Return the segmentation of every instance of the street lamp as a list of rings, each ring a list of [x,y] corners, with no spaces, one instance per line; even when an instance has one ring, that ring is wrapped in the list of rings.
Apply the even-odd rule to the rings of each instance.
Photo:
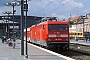
[[[23,9],[24,5],[23,7],[24,1],[25,0],[21,0],[21,55],[24,55],[24,14]]]
[[[13,8],[13,40],[14,38],[14,15],[16,11],[15,9],[14,11],[14,6],[20,6],[21,4],[14,2],[9,3],[9,2],[4,5],[8,6],[12,6]]]
[[[21,4],[21,55],[24,55],[24,10],[23,12],[24,8],[24,0],[19,1],[15,0],[18,2],[18,6],[20,6]],[[19,4],[20,2],[20,5]]]
[[[83,38],[84,36],[84,20],[89,18],[85,17],[86,16],[81,16],[81,19],[83,19]]]
[[[4,11],[3,14],[8,14],[8,18],[7,16],[8,20],[8,24],[6,25],[8,25],[7,32],[8,30],[8,34],[7,38],[9,38],[10,37],[9,32],[9,18],[10,20],[9,14],[12,14],[12,12],[8,11],[9,12]]]
[[[26,18],[25,18],[26,37],[27,37],[27,24],[26,21],[27,21],[27,7],[28,7],[28,4],[27,3],[28,1],[31,1],[31,0],[26,0],[27,1],[21,0],[21,1],[17,1],[17,2],[21,2],[21,55],[24,55],[24,11],[26,11]],[[28,58],[28,55],[27,55],[27,38],[26,38],[26,55],[25,56],[26,58]],[[26,4],[23,3],[26,2]],[[24,10],[24,9],[26,9]]]
[[[20,0],[22,1],[17,1],[18,3],[13,2],[13,4],[11,5],[11,3],[9,3],[9,2],[4,5],[9,6],[10,6],[10,5],[13,6],[13,30],[14,28],[14,13],[15,9],[14,11],[14,6],[17,6],[15,5],[20,6],[21,4],[21,55],[24,55],[24,10],[23,12],[24,8],[24,0]],[[14,33],[13,31],[13,35],[14,37]]]
[[[28,58],[27,49],[27,18],[28,6],[27,2],[32,0],[27,0],[25,1],[26,3],[24,5],[24,11],[26,12],[25,23],[26,35],[25,33],[26,37],[26,53],[25,57]]]
[[[26,12],[25,23],[26,35],[25,33],[26,37],[26,53],[25,57],[28,58],[27,49],[27,13],[28,7],[27,0],[26,0],[26,4],[24,4],[24,8]]]

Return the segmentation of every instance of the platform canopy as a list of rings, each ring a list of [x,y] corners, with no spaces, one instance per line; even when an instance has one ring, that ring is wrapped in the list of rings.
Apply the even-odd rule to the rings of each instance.
[[[0,20],[0,23],[4,23],[4,20]],[[6,23],[13,23],[13,22],[14,21],[9,21]],[[19,22],[14,22],[14,23],[18,23]]]

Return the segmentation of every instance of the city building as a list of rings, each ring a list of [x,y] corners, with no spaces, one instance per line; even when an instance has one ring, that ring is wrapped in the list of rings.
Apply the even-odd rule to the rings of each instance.
[[[72,24],[71,24],[70,28],[70,32],[83,32],[83,28],[84,28],[84,32],[90,32],[90,13],[86,14],[86,16],[77,16],[69,18],[68,21],[72,21],[74,23]]]
[[[76,37],[81,38],[85,38],[86,35],[89,34],[90,30],[90,13],[89,13],[87,14],[85,15],[87,16],[77,16],[69,18],[68,21],[70,24],[70,29],[69,27],[70,33],[70,38],[75,38]]]

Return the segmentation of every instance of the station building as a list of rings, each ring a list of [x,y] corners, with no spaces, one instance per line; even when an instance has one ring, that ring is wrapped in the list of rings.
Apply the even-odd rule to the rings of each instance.
[[[5,16],[0,16],[0,37],[4,35],[9,35],[10,38],[13,34],[13,29],[14,31],[15,37],[20,36],[21,24],[21,15],[14,15],[14,22],[13,21],[13,15],[8,15],[10,16],[7,15],[3,15]],[[27,27],[29,27],[39,22],[42,18],[43,17],[31,16],[27,16]],[[25,15],[24,17],[24,25],[23,23],[25,29]],[[14,26],[14,30],[13,27],[13,25]],[[14,25],[12,24],[14,23]],[[2,19],[2,17],[3,17],[3,18]]]

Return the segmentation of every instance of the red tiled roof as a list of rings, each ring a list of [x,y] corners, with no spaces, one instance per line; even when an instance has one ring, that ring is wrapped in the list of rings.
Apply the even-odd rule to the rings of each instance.
[[[81,19],[81,16],[77,16],[73,17],[68,19],[69,20],[77,20]]]
[[[74,23],[79,22],[77,21],[81,19],[81,16],[76,16],[68,19],[69,21],[73,21]]]

